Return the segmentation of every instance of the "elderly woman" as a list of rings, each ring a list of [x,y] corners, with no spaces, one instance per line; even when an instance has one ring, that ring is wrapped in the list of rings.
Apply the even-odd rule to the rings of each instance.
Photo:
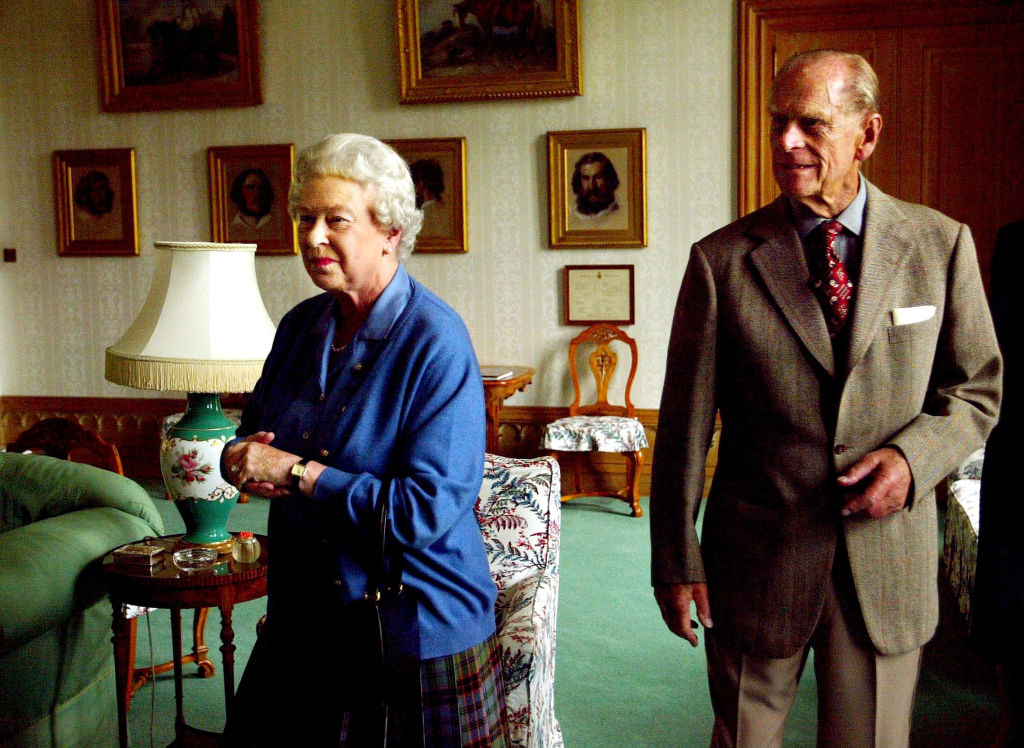
[[[227,731],[243,743],[327,745],[361,745],[365,718],[356,701],[366,674],[345,667],[351,653],[372,643],[354,639],[345,625],[347,605],[365,594],[368,568],[377,563],[376,537],[381,503],[387,504],[391,534],[403,553],[405,590],[417,603],[423,736],[426,746],[505,746],[504,694],[494,630],[495,591],[473,508],[482,477],[485,427],[482,381],[468,332],[456,312],[409,275],[400,261],[411,249],[422,222],[408,168],[398,153],[374,138],[339,133],[300,153],[289,198],[307,274],[323,292],[297,305],[282,320],[261,377],[243,413],[237,439],[225,449],[221,471],[237,487],[270,499],[268,616],[238,692],[239,718]]]

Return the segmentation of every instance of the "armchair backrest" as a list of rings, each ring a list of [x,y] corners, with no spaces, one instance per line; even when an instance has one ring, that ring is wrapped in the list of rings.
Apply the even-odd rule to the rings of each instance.
[[[554,673],[561,507],[560,476],[558,461],[548,456],[525,460],[486,454],[484,476],[476,506],[476,510],[498,595],[495,609],[498,642],[501,652],[511,744],[519,748],[562,745],[561,729],[554,713]]]

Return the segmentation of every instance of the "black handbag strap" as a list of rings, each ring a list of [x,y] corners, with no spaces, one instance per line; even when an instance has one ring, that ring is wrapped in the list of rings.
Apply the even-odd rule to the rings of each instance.
[[[390,502],[382,498],[379,502],[379,527],[377,541],[379,549],[376,563],[367,570],[367,586],[365,598],[379,600],[382,594],[395,594],[401,592],[402,585],[403,555],[396,542],[388,543],[388,519]]]

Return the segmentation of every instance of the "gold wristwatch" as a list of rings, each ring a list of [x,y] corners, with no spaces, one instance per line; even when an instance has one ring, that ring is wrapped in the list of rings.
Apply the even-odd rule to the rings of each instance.
[[[305,473],[307,469],[308,458],[302,458],[290,468],[291,484],[292,490],[296,493],[300,493],[299,485],[302,477]]]

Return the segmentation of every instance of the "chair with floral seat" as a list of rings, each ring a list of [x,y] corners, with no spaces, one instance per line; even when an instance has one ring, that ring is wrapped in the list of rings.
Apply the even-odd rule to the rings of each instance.
[[[547,424],[540,445],[557,458],[559,452],[618,452],[626,457],[626,486],[617,490],[596,490],[582,491],[578,461],[576,465],[576,493],[562,494],[562,502],[582,496],[608,496],[628,502],[635,517],[642,516],[639,489],[643,458],[642,450],[649,446],[643,425],[635,416],[635,409],[631,399],[631,389],[637,371],[638,353],[635,340],[617,326],[599,322],[589,327],[572,340],[569,347],[569,364],[575,398],[569,408],[569,416]],[[609,402],[607,395],[620,359],[616,349],[629,349],[630,365],[624,388],[624,405],[616,405]],[[586,405],[581,404],[582,392],[578,363],[582,347],[584,355],[588,349],[587,362],[596,386],[596,402]]]

